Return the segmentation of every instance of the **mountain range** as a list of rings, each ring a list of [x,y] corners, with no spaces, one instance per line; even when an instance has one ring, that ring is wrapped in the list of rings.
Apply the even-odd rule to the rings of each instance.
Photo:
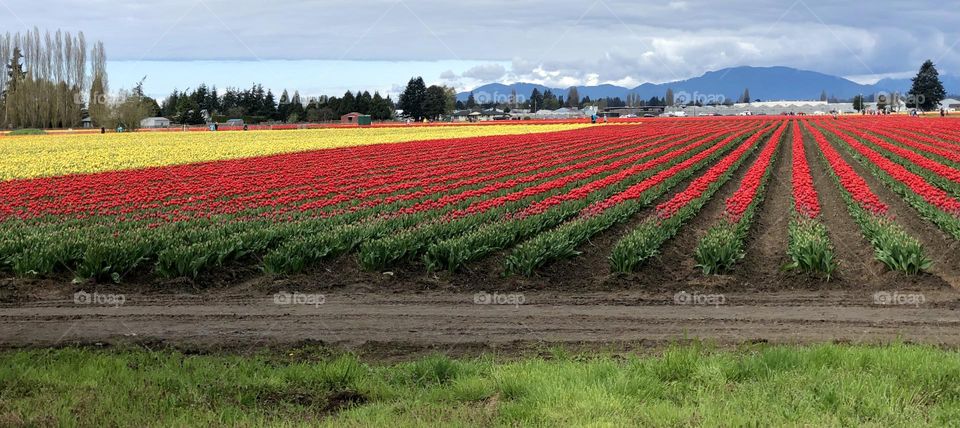
[[[786,67],[758,67],[742,66],[708,72],[698,77],[660,84],[646,83],[633,88],[628,88],[607,84],[595,86],[577,86],[579,96],[594,99],[608,97],[619,97],[626,100],[628,94],[636,94],[645,100],[654,96],[664,97],[668,88],[673,89],[675,96],[683,91],[690,96],[694,94],[715,99],[721,96],[725,99],[738,101],[747,87],[752,99],[768,100],[818,100],[824,90],[830,98],[849,99],[859,94],[869,95],[879,92],[894,92],[907,93],[911,86],[911,80],[885,78],[873,84],[860,84],[845,78],[817,72]],[[506,102],[514,89],[518,95],[529,97],[534,87],[541,91],[549,90],[566,98],[569,88],[550,88],[543,85],[528,83],[518,83],[510,84],[492,83],[478,87],[471,91],[458,93],[457,100],[465,101],[473,91],[477,101],[494,99],[499,102]],[[960,94],[960,76],[940,75],[948,94]]]

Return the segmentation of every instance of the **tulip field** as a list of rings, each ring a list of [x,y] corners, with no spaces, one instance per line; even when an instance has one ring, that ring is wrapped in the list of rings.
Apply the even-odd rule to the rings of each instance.
[[[476,277],[478,270],[490,278],[548,278],[560,265],[598,277],[635,275],[648,269],[645,278],[653,278],[668,244],[682,251],[681,263],[698,276],[741,276],[763,234],[775,237],[772,251],[786,262],[768,270],[827,282],[854,264],[872,263],[907,277],[938,272],[935,254],[960,242],[960,120],[904,117],[760,117],[657,119],[605,124],[570,123],[225,132],[180,132],[0,137],[0,277],[122,282],[179,278],[197,279],[233,270],[280,276],[344,269],[360,271]],[[939,233],[935,240],[889,212],[892,205],[905,210]],[[849,260],[842,251],[850,245],[869,248],[874,260]],[[840,223],[857,224],[857,238],[837,243]],[[787,219],[782,226],[769,226],[772,215]],[[680,235],[692,237],[692,245],[674,241]]]

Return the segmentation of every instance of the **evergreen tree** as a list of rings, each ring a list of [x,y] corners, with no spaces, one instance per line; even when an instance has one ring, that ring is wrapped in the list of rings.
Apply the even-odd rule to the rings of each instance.
[[[269,89],[263,99],[262,105],[262,109],[260,115],[264,117],[268,120],[277,120],[278,115],[276,103],[274,95]]]
[[[389,120],[392,116],[392,103],[388,98],[384,98],[377,92],[375,92],[372,98],[372,110],[370,114],[374,120]]]
[[[477,104],[474,95],[475,94],[471,91],[467,99],[465,106],[468,109],[472,109],[476,108]]]
[[[291,98],[287,111],[288,112],[287,121],[291,123],[294,123],[302,121],[306,119],[305,114],[305,109],[299,92],[295,90],[294,94]]]
[[[398,106],[403,112],[405,116],[410,117],[418,121],[422,119],[425,115],[424,110],[424,105],[427,93],[427,89],[422,77],[416,77],[410,79],[405,89],[400,96]]]
[[[289,116],[290,100],[288,90],[284,89],[280,97],[278,107],[277,109],[278,119],[283,122],[287,122]]]
[[[915,108],[925,111],[934,110],[946,96],[946,92],[940,79],[938,71],[931,60],[927,60],[922,65],[916,77],[912,78],[912,87],[909,93],[910,99],[908,103],[908,107]]]
[[[530,99],[530,109],[532,113],[536,113],[539,110],[543,108],[544,100],[543,96],[537,88],[533,88]]]
[[[349,113],[357,111],[356,101],[356,97],[348,90],[340,100],[339,108],[337,109],[338,115],[342,116]]]
[[[567,102],[567,106],[573,108],[579,108],[580,102],[580,97],[576,86],[572,86],[568,89]]]
[[[857,111],[859,112],[864,110],[864,97],[860,95],[856,95],[853,99],[853,108]]]
[[[362,114],[370,114],[372,109],[373,99],[371,95],[367,90],[363,92],[358,92],[356,100],[356,111]]]
[[[447,110],[447,89],[441,86],[433,85],[426,89],[426,94],[422,108],[424,116],[430,119],[434,120],[438,119],[441,115],[445,114]]]
[[[675,97],[672,88],[668,88],[666,92],[665,98],[667,107],[668,106],[674,106],[675,104]]]

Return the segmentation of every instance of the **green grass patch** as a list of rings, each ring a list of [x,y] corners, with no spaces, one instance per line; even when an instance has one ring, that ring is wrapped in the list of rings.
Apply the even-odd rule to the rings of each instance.
[[[36,135],[44,135],[47,133],[41,129],[36,129],[26,128],[24,129],[19,129],[10,131],[7,135],[10,136]]]
[[[574,426],[945,426],[960,420],[960,352],[907,344],[872,347],[828,344],[811,346],[752,346],[728,351],[697,344],[665,348],[650,355],[576,355],[558,351],[543,357],[502,360],[489,356],[456,360],[439,355],[408,362],[389,364],[368,363],[349,355],[293,351],[288,353],[247,356],[221,355],[187,355],[174,351],[63,349],[0,352],[0,426]]]

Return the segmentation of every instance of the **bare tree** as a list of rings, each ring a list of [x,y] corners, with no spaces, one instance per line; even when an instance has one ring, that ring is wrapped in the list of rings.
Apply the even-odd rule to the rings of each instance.
[[[4,112],[0,117],[2,127],[70,127],[78,125],[82,119],[83,95],[90,80],[87,76],[87,49],[85,37],[82,32],[74,36],[67,32],[41,32],[38,27],[26,32],[0,35],[0,61],[4,65],[0,77],[0,108]],[[101,71],[103,68],[102,44],[98,44]],[[17,81],[13,81],[13,68],[17,69]],[[14,54],[18,57],[14,65]]]

